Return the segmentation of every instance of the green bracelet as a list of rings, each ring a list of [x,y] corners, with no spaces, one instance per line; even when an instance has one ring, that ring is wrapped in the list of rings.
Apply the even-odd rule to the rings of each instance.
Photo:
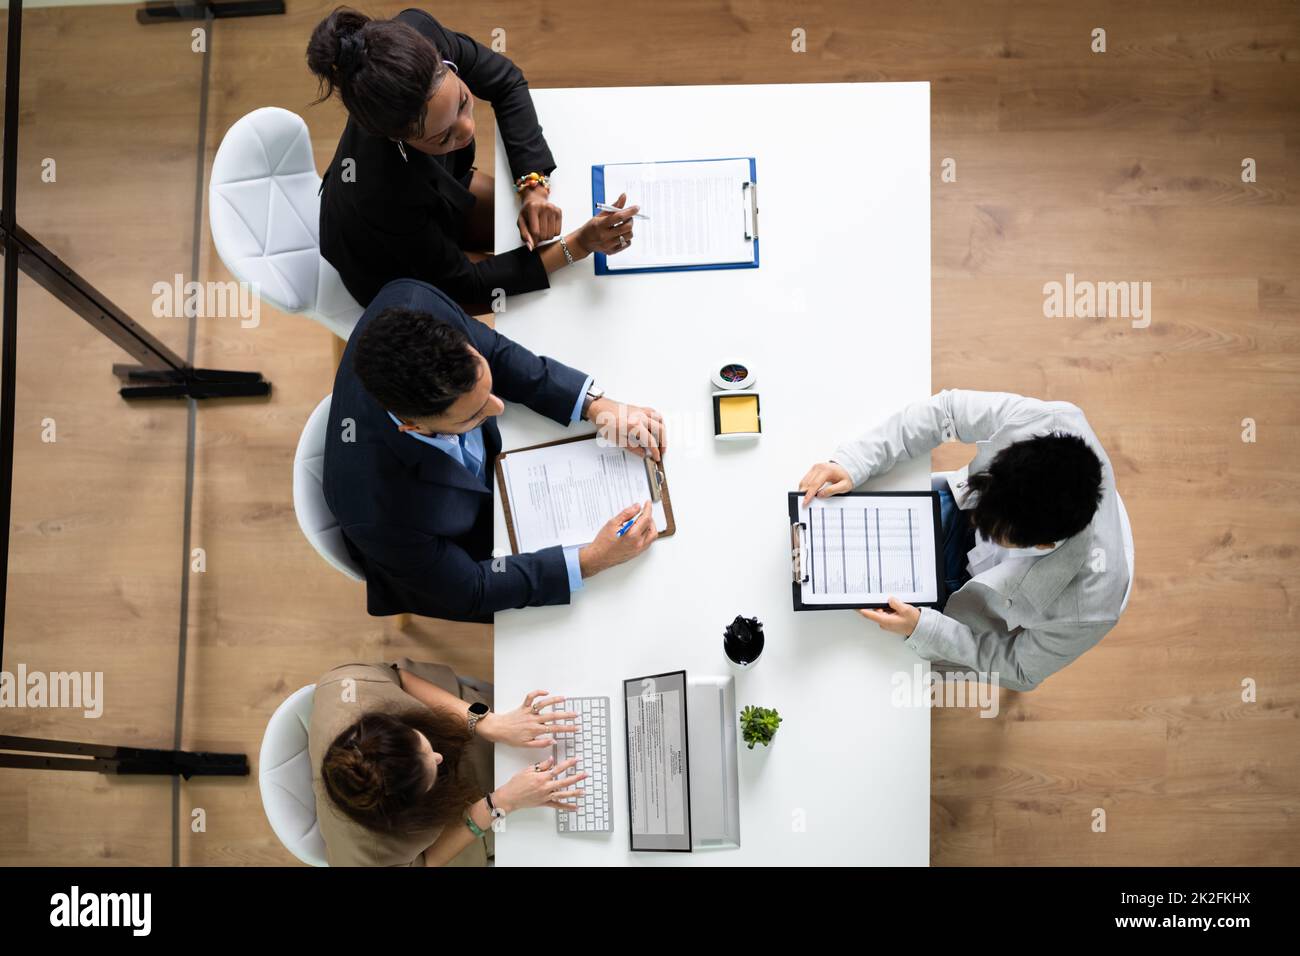
[[[468,808],[465,814],[465,824],[476,838],[483,838],[486,832],[474,822]]]

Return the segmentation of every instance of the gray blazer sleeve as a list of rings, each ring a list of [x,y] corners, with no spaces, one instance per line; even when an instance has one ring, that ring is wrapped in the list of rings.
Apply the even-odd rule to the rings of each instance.
[[[923,659],[951,663],[985,675],[996,674],[999,686],[1020,691],[1032,690],[1047,677],[1066,666],[1096,644],[1114,625],[1115,621],[1073,622],[1050,622],[1042,626],[1012,634],[1000,629],[974,629],[961,621],[929,608],[922,608],[917,627],[904,643]]]
[[[988,440],[1000,429],[1012,422],[1031,419],[1050,412],[1043,401],[1008,393],[956,390],[945,390],[925,401],[909,405],[857,439],[843,444],[835,450],[832,459],[847,470],[855,486],[860,485],[870,477],[887,472],[900,461],[928,453],[947,440],[968,443]]]

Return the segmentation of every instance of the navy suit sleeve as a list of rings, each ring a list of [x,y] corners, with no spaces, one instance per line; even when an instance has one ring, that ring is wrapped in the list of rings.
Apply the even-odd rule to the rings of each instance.
[[[588,376],[584,373],[551,358],[537,355],[479,321],[467,316],[465,330],[475,348],[484,356],[492,370],[494,381],[493,391],[506,400],[522,404],[563,425],[569,425],[579,393]]]
[[[428,596],[433,604],[459,618],[485,618],[504,609],[570,603],[568,575],[562,548],[558,546],[527,554],[478,561],[449,539],[431,536],[392,526],[349,526],[347,533],[354,543],[383,568],[392,583]]]
[[[419,250],[420,258],[413,265],[409,274],[437,285],[457,301],[477,307],[490,303],[495,291],[499,289],[507,295],[521,294],[549,288],[549,278],[541,259],[540,248],[531,250],[523,246],[473,262],[454,240],[435,223],[427,222],[421,228],[411,247]]]

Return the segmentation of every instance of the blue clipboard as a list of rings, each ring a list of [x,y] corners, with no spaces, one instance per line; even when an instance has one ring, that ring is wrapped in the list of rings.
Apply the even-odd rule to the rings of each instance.
[[[719,157],[711,159],[664,161],[669,162],[701,162],[724,161],[747,158],[749,165],[749,183],[745,185],[751,190],[752,216],[752,237],[747,230],[746,238],[752,238],[753,260],[749,262],[672,266],[657,266],[623,269],[608,269],[606,255],[598,252],[594,254],[596,275],[611,275],[664,272],[742,269],[759,268],[758,210],[756,195],[756,161],[754,157]],[[596,204],[605,202],[605,164],[592,166],[592,183],[593,211]]]

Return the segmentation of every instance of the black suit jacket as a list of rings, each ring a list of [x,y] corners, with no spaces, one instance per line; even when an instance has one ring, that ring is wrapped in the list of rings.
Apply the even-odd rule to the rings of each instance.
[[[406,276],[434,283],[460,304],[489,302],[494,288],[512,295],[549,287],[549,280],[538,251],[521,247],[479,262],[470,262],[458,243],[474,198],[467,188],[475,156],[475,143],[445,156],[431,156],[407,146],[405,162],[393,141],[371,134],[350,118],[322,182],[319,228],[321,253],[339,272],[344,285],[359,303],[366,306],[387,281]],[[550,173],[556,167],[539,125],[525,78],[513,62],[460,33],[445,29],[430,14],[410,8],[393,18],[412,27],[433,44],[442,58],[457,64],[458,74],[474,95],[492,103],[514,178],[530,172]],[[353,161],[351,182],[344,177],[344,162]]]
[[[498,560],[493,569],[493,464],[501,449],[500,433],[493,418],[484,423],[486,483],[441,450],[400,432],[384,408],[365,391],[353,370],[354,344],[373,317],[394,306],[425,312],[462,330],[492,368],[494,395],[524,405],[562,424],[568,424],[587,375],[552,359],[537,356],[468,315],[441,292],[424,282],[405,279],[388,283],[371,302],[351,336],[335,380],[325,450],[323,483],[326,502],[340,525],[352,556],[365,568],[368,612],[377,616],[408,612],[454,620],[487,621],[497,609],[568,603],[570,595],[567,569],[561,546]]]

